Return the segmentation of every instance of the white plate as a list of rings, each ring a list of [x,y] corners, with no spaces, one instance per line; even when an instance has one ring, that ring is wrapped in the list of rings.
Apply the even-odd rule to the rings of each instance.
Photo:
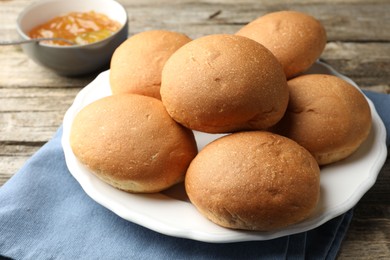
[[[68,168],[87,194],[94,200],[123,218],[160,233],[173,236],[208,242],[220,243],[259,240],[266,240],[310,230],[347,211],[353,207],[375,182],[378,174],[385,161],[387,153],[385,142],[386,135],[384,126],[371,101],[368,100],[372,111],[373,125],[372,130],[368,138],[354,154],[348,158],[339,162],[322,168],[321,173],[321,199],[313,215],[309,218],[302,222],[283,229],[270,232],[257,232],[237,231],[217,226],[199,214],[193,205],[189,203],[182,184],[161,193],[143,195],[127,193],[116,189],[101,181],[81,164],[75,157],[70,147],[69,138],[71,125],[74,117],[81,108],[95,100],[111,94],[109,83],[109,71],[104,71],[78,94],[73,104],[66,113],[64,118],[62,143]],[[336,75],[346,80],[357,87],[357,85],[349,79],[333,70],[329,65],[318,62],[310,69],[309,73],[323,73]],[[196,132],[195,134],[200,150],[206,144],[221,135],[213,135]]]

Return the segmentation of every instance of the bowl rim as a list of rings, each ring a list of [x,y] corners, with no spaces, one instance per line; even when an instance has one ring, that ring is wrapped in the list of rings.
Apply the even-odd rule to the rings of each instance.
[[[102,43],[103,42],[109,41],[122,31],[123,29],[128,30],[128,26],[129,18],[126,8],[122,4],[115,0],[105,0],[105,1],[114,3],[118,5],[124,12],[125,18],[124,22],[121,27],[110,36],[98,41],[92,43],[84,44],[77,44],[69,46],[46,44],[43,42],[34,42],[31,44],[38,44],[45,47],[49,48],[58,49],[75,49],[93,47]],[[43,0],[41,1],[36,1],[32,3],[23,9],[19,14],[16,21],[16,30],[19,35],[24,39],[28,40],[32,39],[21,29],[21,22],[28,12],[37,6],[43,5],[50,2],[61,2],[61,0]]]

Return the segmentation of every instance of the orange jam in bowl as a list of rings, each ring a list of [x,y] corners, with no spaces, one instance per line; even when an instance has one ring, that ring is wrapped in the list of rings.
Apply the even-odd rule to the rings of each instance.
[[[66,39],[78,45],[83,45],[93,43],[107,38],[120,29],[122,25],[119,22],[112,20],[106,15],[92,11],[87,12],[71,12],[62,16],[58,16],[32,29],[28,34],[30,38],[61,38]],[[44,43],[55,45],[62,45],[66,46],[70,44],[63,41],[47,41]]]

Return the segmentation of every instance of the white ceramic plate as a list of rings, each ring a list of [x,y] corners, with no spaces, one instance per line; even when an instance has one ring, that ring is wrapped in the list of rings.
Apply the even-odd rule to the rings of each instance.
[[[105,71],[79,93],[74,102],[65,115],[63,123],[63,132],[62,143],[68,168],[87,194],[94,200],[123,218],[160,233],[172,236],[187,238],[207,242],[220,243],[259,240],[266,240],[310,230],[347,211],[353,207],[375,182],[378,174],[385,161],[387,153],[385,142],[386,135],[384,126],[371,101],[368,100],[372,111],[373,125],[372,130],[368,138],[352,156],[344,160],[322,168],[321,173],[321,199],[313,215],[309,218],[302,222],[283,229],[270,232],[257,232],[237,231],[217,226],[199,214],[193,205],[188,201],[182,184],[161,193],[143,195],[127,193],[113,188],[96,177],[77,160],[72,152],[69,142],[70,129],[74,117],[81,108],[95,100],[111,94],[109,83],[109,71]],[[333,70],[329,65],[318,62],[307,73],[320,73],[337,75],[357,87],[357,85],[349,79]],[[209,142],[220,136],[195,132],[196,139],[200,150]]]

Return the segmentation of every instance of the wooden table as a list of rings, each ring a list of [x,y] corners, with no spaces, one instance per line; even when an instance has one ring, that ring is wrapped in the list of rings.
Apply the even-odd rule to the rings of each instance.
[[[284,1],[280,0],[246,1],[225,0],[183,1],[155,1],[119,0],[127,8],[130,19],[129,35],[150,29],[166,29],[185,33],[193,38],[215,33],[233,33],[251,20],[268,12],[289,9],[306,12],[318,18],[326,28],[328,36],[328,43],[321,59],[343,74],[353,79],[361,88],[381,92],[390,93],[390,0],[319,0],[315,1],[303,0]],[[50,139],[62,121],[64,114],[78,92],[96,76],[96,74],[75,78],[61,77],[37,65],[27,58],[19,46],[0,47],[0,185],[7,181],[37,149]],[[390,161],[388,158],[375,185],[361,200],[356,207],[353,220],[339,254],[339,259],[390,259]],[[30,4],[31,0],[0,0],[0,31],[1,39],[10,40],[16,38],[15,23],[17,16],[23,8]]]

